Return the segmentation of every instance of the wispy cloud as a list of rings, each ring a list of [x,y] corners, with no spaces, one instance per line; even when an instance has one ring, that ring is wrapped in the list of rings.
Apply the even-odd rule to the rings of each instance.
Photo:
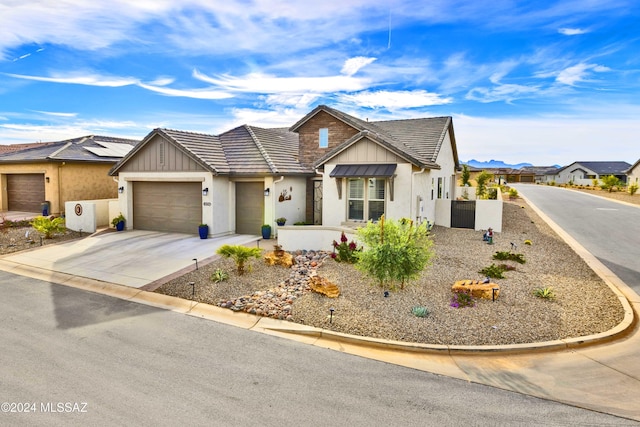
[[[67,76],[55,75],[51,77],[25,75],[5,73],[4,74],[14,78],[37,81],[67,84],[74,84],[107,87],[120,87],[137,84],[139,82],[136,79],[124,77],[110,77],[87,73],[72,73]]]
[[[67,118],[72,117],[77,117],[78,113],[73,113],[55,112],[41,111],[37,110],[33,110],[34,112],[45,115],[50,116],[59,117],[63,117]]]
[[[560,83],[572,86],[581,81],[587,81],[592,72],[606,72],[611,70],[607,67],[595,64],[580,63],[562,70],[557,74],[556,81]]]
[[[588,30],[577,28],[561,28],[557,31],[561,34],[569,36],[578,35],[584,34],[589,32]]]
[[[338,96],[338,100],[342,102],[355,104],[359,107],[372,108],[384,108],[390,110],[394,110],[439,105],[443,105],[452,103],[453,99],[449,97],[443,97],[437,94],[428,92],[424,90],[404,91],[393,91],[382,90],[378,91],[366,91],[353,94],[344,94]]]

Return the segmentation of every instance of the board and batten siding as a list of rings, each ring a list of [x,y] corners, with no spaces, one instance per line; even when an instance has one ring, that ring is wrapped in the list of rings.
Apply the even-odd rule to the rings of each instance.
[[[157,135],[123,165],[119,172],[175,172],[198,171],[205,171],[203,167],[181,149],[161,136]]]
[[[377,144],[366,138],[362,139],[347,149],[331,159],[331,163],[336,164],[355,164],[378,163],[408,163],[407,161],[396,155],[385,148]]]

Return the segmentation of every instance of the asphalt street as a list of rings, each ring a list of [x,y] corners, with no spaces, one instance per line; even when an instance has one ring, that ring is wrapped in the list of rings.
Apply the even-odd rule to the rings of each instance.
[[[309,426],[478,425],[613,426],[636,425],[640,423],[567,405],[337,352],[81,290],[0,271],[0,310],[2,353],[0,367],[0,425],[187,425],[262,426],[302,425]]]
[[[640,207],[620,203],[592,195],[557,187],[526,184],[511,185],[528,199],[597,258],[631,288],[640,295]]]

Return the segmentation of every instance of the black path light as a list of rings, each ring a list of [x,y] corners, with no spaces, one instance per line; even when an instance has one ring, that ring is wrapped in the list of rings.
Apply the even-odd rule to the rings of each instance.
[[[193,258],[193,261],[195,261],[196,269],[197,271],[198,269],[198,262],[197,258]]]
[[[332,320],[333,314],[335,310],[332,306],[330,309],[329,307],[330,315],[330,323],[332,323]]]
[[[190,299],[194,300],[195,294],[195,282],[189,282],[188,284],[192,286],[192,298]]]
[[[500,290],[498,289],[500,288],[492,288],[492,301],[495,302],[496,296],[496,291]]]

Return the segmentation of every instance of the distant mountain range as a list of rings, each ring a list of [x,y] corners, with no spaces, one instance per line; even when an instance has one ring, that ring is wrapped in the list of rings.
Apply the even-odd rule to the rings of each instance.
[[[481,169],[484,168],[506,168],[519,169],[523,167],[529,166],[533,166],[532,164],[528,163],[511,164],[507,164],[502,161],[496,160],[483,161],[479,161],[472,159],[466,162],[461,161],[462,164],[466,164],[469,166]]]

